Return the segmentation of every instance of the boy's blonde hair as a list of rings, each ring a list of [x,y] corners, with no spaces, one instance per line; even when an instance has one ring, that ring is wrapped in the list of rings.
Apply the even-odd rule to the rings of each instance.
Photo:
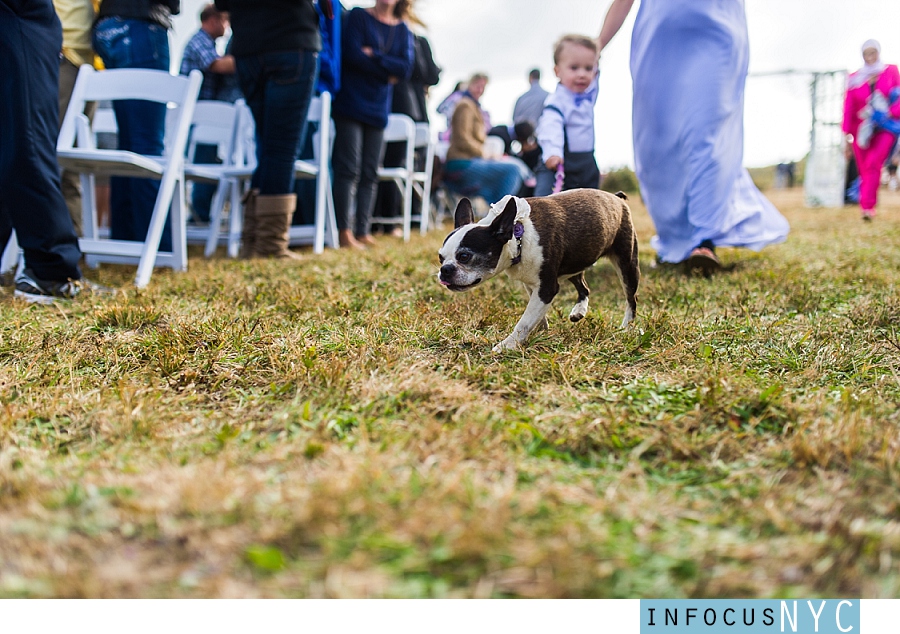
[[[555,44],[553,60],[555,65],[559,63],[559,58],[563,48],[567,44],[571,44],[585,47],[591,50],[595,55],[598,54],[598,46],[596,40],[587,36],[575,34],[568,34],[561,37]]]

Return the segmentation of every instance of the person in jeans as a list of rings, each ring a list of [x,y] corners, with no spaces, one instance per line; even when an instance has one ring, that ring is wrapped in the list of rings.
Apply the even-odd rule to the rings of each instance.
[[[384,132],[391,107],[394,83],[409,77],[413,66],[413,51],[412,36],[405,23],[412,11],[412,0],[376,0],[375,6],[365,9],[357,7],[349,11],[345,22],[342,39],[342,83],[334,101],[335,140],[332,157],[334,176],[333,191],[340,246],[360,249],[375,242],[371,235],[370,221],[378,183],[377,170],[382,157]],[[355,191],[355,232],[349,227]]]
[[[516,162],[484,158],[484,146],[486,135],[484,115],[479,101],[488,83],[488,76],[482,73],[475,73],[468,82],[468,86],[454,109],[451,121],[451,138],[444,170],[443,179],[448,188],[461,195],[484,198],[488,203],[494,203],[507,194],[517,194],[523,184],[523,173]]]
[[[78,265],[81,256],[73,223],[62,194],[56,154],[56,140],[58,132],[58,93],[59,55],[62,45],[61,25],[50,0],[0,0],[0,92],[5,96],[0,101],[0,240],[0,252],[6,246],[13,228],[16,232],[18,242],[24,253],[24,268],[16,276],[14,294],[30,302],[49,303],[57,299],[70,299],[87,287]]]
[[[136,68],[169,71],[170,61],[168,31],[171,26],[171,15],[180,13],[180,0],[102,0],[94,27],[93,40],[94,49],[108,69]],[[112,177],[110,185],[110,238],[122,240],[145,241],[160,185],[157,180],[129,177]],[[162,155],[164,151],[166,104],[142,100],[118,100],[113,102],[118,129],[118,148],[145,155]],[[171,223],[168,219],[159,243],[159,251],[172,251]]]
[[[255,120],[258,164],[251,181],[251,190],[244,202],[244,225],[242,237],[242,258],[261,256],[283,258],[300,257],[288,250],[290,222],[297,204],[294,189],[294,162],[306,125],[306,118],[318,72],[318,53],[321,48],[318,14],[312,0],[215,0],[216,9],[229,12],[232,28],[231,52],[234,56],[240,88]],[[330,0],[319,0],[319,4],[331,14]]]

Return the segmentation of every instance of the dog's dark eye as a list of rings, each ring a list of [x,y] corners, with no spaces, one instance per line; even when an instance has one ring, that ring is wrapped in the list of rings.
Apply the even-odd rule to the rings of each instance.
[[[458,262],[464,264],[468,263],[471,259],[471,254],[466,252],[458,253],[457,258],[456,258]]]
[[[442,265],[444,261],[445,260],[444,256],[443,256],[439,254],[439,261]]]

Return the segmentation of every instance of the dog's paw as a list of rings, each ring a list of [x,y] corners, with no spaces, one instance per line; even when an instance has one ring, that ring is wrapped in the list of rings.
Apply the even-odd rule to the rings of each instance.
[[[588,302],[587,298],[577,302],[570,313],[569,318],[571,322],[575,323],[581,320],[586,316],[588,309]]]
[[[506,350],[516,350],[519,348],[519,344],[515,340],[511,338],[507,338],[495,345],[492,349],[492,353],[500,353]]]

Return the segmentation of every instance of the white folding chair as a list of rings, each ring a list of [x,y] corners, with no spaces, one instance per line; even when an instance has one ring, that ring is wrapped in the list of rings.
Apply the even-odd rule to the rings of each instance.
[[[378,167],[378,178],[382,181],[393,181],[401,191],[403,203],[402,215],[398,217],[375,216],[371,218],[371,223],[384,224],[403,224],[403,241],[409,241],[412,216],[412,205],[414,160],[417,135],[415,122],[407,115],[395,113],[391,113],[388,118],[388,122],[384,132],[384,142],[406,142],[406,154],[404,166],[400,167]]]
[[[333,248],[338,247],[337,228],[331,184],[330,170],[333,136],[331,117],[331,94],[324,91],[321,96],[312,98],[307,116],[307,122],[318,123],[318,129],[313,137],[313,146],[314,158],[310,160],[298,159],[295,163],[295,179],[316,179],[316,192],[315,221],[312,227],[305,225],[291,225],[289,234],[291,245],[306,244],[313,243],[315,253],[322,253],[326,243]]]
[[[415,149],[425,148],[425,158],[424,171],[413,171],[413,187],[422,199],[420,214],[411,216],[411,220],[418,220],[420,224],[420,232],[423,236],[429,229],[431,222],[431,200],[432,178],[436,146],[433,140],[430,125],[424,122],[418,122],[416,126],[416,136]]]
[[[233,103],[211,100],[202,100],[197,102],[192,119],[190,138],[184,170],[187,181],[217,185],[210,207],[210,218],[208,228],[187,227],[186,236],[189,243],[205,243],[205,257],[211,256],[220,240],[228,241],[229,231],[221,232],[220,227],[226,200],[235,198],[234,192],[238,187],[238,182],[227,174],[230,167],[234,167],[239,160],[236,150],[237,138],[240,132],[241,109],[244,105],[243,99]],[[199,164],[195,162],[197,144],[216,146],[218,154],[222,162],[215,164]]]
[[[191,120],[203,75],[195,70],[189,77],[175,76],[163,71],[142,69],[120,69],[98,72],[86,64],[80,68],[68,109],[62,124],[57,144],[57,156],[62,167],[81,174],[84,237],[78,242],[90,266],[103,262],[137,263],[136,286],[144,288],[149,282],[154,266],[168,266],[177,270],[186,270],[187,264],[184,171],[184,160]],[[166,119],[165,147],[164,156],[148,156],[122,150],[97,149],[89,120],[83,113],[85,101],[137,99],[169,104]],[[99,174],[157,179],[160,185],[147,236],[143,242],[101,239],[98,234],[96,203],[94,192],[94,176]],[[159,242],[171,207],[173,249],[171,253],[159,252]]]
[[[20,259],[21,250],[17,241],[14,229],[10,235],[8,242],[4,245],[0,245],[3,250],[0,259],[0,273],[6,273],[16,268]]]

